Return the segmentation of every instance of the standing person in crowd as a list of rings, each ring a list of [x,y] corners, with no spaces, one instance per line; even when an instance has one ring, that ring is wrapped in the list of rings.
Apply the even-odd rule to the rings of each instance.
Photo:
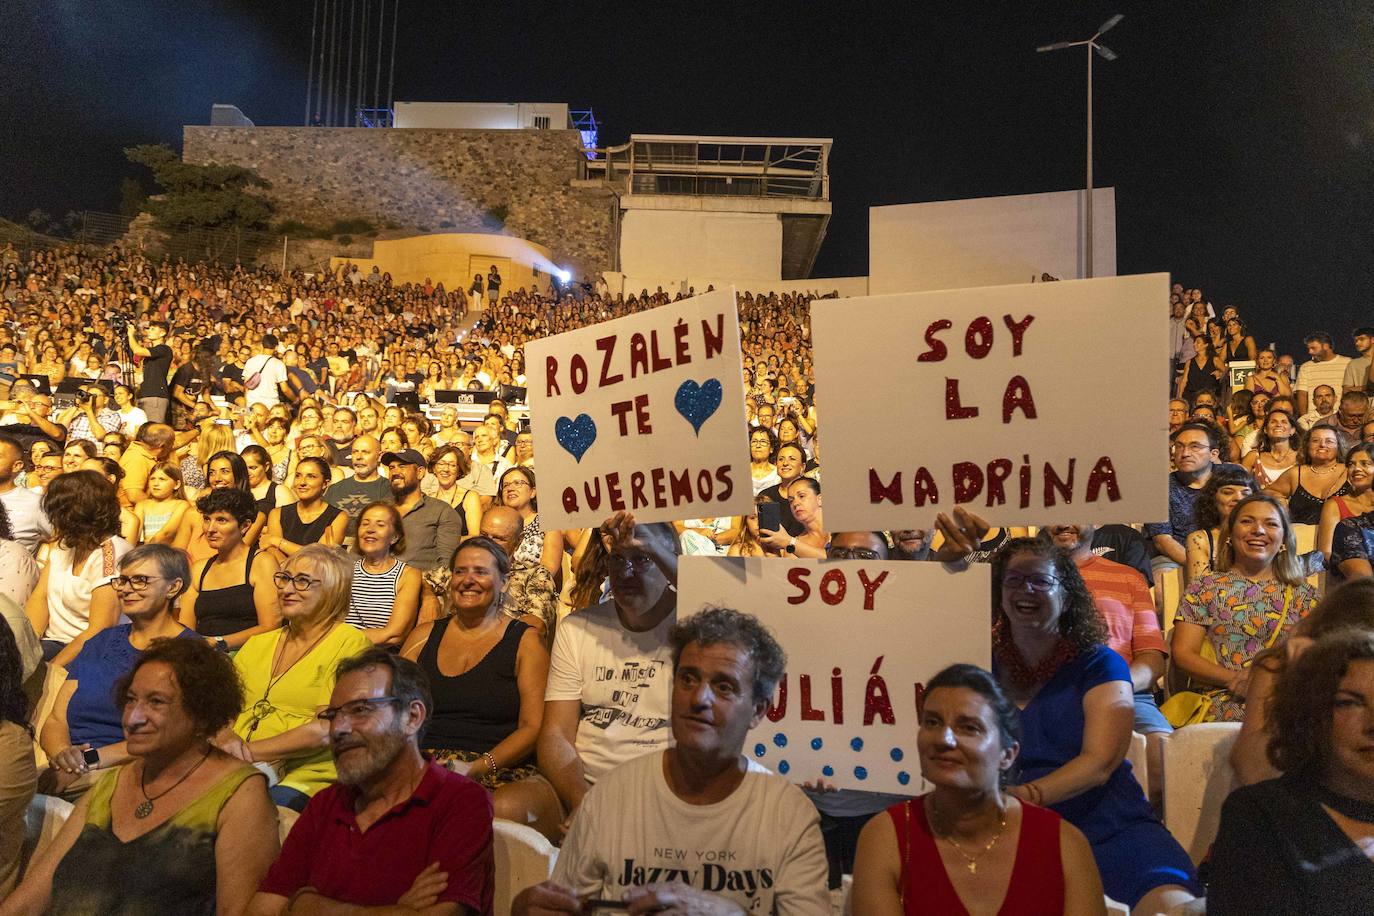
[[[359,517],[364,507],[381,500],[390,500],[392,493],[388,478],[379,472],[381,453],[380,442],[369,433],[354,437],[350,453],[350,459],[353,475],[329,485],[324,497],[328,503],[341,509],[348,517],[345,534],[350,537],[356,533]]]
[[[248,909],[249,916],[281,916],[286,913],[349,913],[378,912],[481,916],[492,912],[494,873],[492,808],[483,791],[471,781],[423,758],[419,750],[431,711],[430,691],[423,675],[413,663],[375,647],[343,660],[329,674],[336,684],[319,716],[338,772],[338,783],[324,788],[306,807]]]
[[[283,627],[256,635],[245,642],[233,660],[244,684],[245,705],[230,731],[220,734],[219,745],[245,761],[269,763],[279,779],[269,792],[277,805],[300,813],[311,796],[335,779],[335,769],[327,749],[329,725],[316,718],[316,711],[329,703],[334,673],[340,661],[372,646],[359,630],[342,622],[348,611],[353,563],[343,553],[322,545],[309,545],[292,556],[274,577]]]
[[[1264,394],[1270,397],[1291,396],[1293,392],[1288,374],[1279,371],[1277,363],[1278,359],[1277,354],[1271,349],[1262,349],[1257,356],[1257,368],[1246,380],[1245,389],[1257,394]]]
[[[1319,423],[1332,421],[1334,416],[1337,403],[1337,389],[1329,384],[1318,385],[1313,389],[1311,403],[1312,409],[1297,418],[1297,424],[1300,429],[1307,430]]]
[[[118,622],[118,601],[110,583],[117,571],[119,559],[132,548],[120,535],[120,507],[114,486],[99,473],[83,470],[55,477],[43,499],[43,510],[53,526],[54,540],[50,546],[47,563],[25,609],[34,631],[42,637],[45,657],[54,664],[65,666],[75,658],[87,640]]]
[[[463,523],[462,535],[468,535],[479,530],[482,511],[481,499],[476,490],[463,487],[459,481],[469,476],[471,468],[468,458],[458,447],[445,445],[436,449],[427,460],[430,473],[423,481],[425,494],[449,505],[457,511]]]
[[[376,645],[400,647],[414,628],[419,614],[423,584],[421,573],[398,558],[405,550],[404,531],[401,517],[395,506],[387,502],[375,502],[361,512],[352,548],[358,556],[354,569],[347,623],[361,630],[368,639]]]
[[[1299,367],[1293,391],[1296,398],[1297,414],[1301,416],[1308,411],[1309,398],[1320,384],[1328,386],[1334,391],[1341,390],[1346,368],[1351,358],[1336,354],[1332,346],[1332,339],[1328,333],[1319,331],[1308,335],[1304,340],[1310,359]]]
[[[535,775],[534,752],[543,718],[549,655],[538,630],[502,612],[503,591],[511,566],[506,552],[489,538],[478,536],[467,540],[454,555],[449,584],[450,616],[419,626],[408,638],[401,654],[417,662],[432,688],[434,704],[424,746],[431,760],[480,782],[493,792],[492,801],[496,816],[534,827],[555,841],[560,839],[561,813],[542,783],[526,778]]]
[[[1219,395],[1221,388],[1221,380],[1225,372],[1225,367],[1222,355],[1214,350],[1208,338],[1203,335],[1194,336],[1195,357],[1186,363],[1182,374],[1177,381],[1176,396],[1194,404],[1198,396],[1203,394]]]
[[[170,399],[169,382],[172,371],[173,352],[168,343],[168,326],[159,320],[148,324],[142,329],[140,342],[134,323],[129,323],[127,329],[127,341],[131,354],[142,359],[142,381],[138,391],[138,406],[153,423],[165,424],[168,419]]]
[[[23,659],[14,634],[6,620],[0,620],[0,904],[6,899],[18,879],[25,833],[25,813],[35,793],[37,778],[33,750],[33,736],[29,725],[28,700],[23,688],[26,678]]]
[[[343,511],[325,501],[324,496],[330,475],[330,465],[324,458],[303,458],[298,462],[293,484],[296,501],[285,506],[273,509],[269,516],[265,531],[259,539],[259,548],[274,553],[281,563],[305,546],[317,543],[329,546],[338,546],[344,543],[348,517]]]
[[[1302,916],[1313,913],[1353,913],[1366,911],[1374,894],[1374,867],[1367,852],[1374,835],[1374,773],[1368,749],[1374,728],[1374,632],[1344,629],[1319,639],[1280,675],[1271,708],[1268,756],[1283,777],[1237,789],[1226,800],[1211,858],[1207,913],[1222,916],[1262,912],[1279,916]]]
[[[1238,361],[1256,361],[1257,355],[1256,343],[1253,337],[1247,333],[1244,325],[1239,318],[1233,316],[1225,320],[1226,343],[1225,354],[1228,364]]]
[[[1352,447],[1346,455],[1346,472],[1347,492],[1335,494],[1323,504],[1316,541],[1316,545],[1328,562],[1328,568],[1332,568],[1330,562],[1333,552],[1334,536],[1338,525],[1341,521],[1358,517],[1374,511],[1374,445],[1362,442]]]
[[[512,904],[512,914],[580,913],[583,899],[625,899],[631,912],[729,913],[745,912],[822,916],[831,912],[823,845],[815,811],[798,789],[741,754],[748,730],[761,722],[787,661],[784,651],[757,619],[734,610],[707,607],[670,630],[672,746],[644,753],[610,771],[588,792],[561,851],[550,880],[523,891]],[[755,882],[707,886],[707,868],[683,865],[703,861],[708,851],[719,852],[731,872],[754,877]],[[650,875],[674,867],[679,877],[655,884]]]
[[[1284,472],[1296,465],[1298,460],[1298,446],[1301,434],[1292,413],[1284,409],[1271,407],[1264,421],[1263,429],[1252,451],[1243,458],[1242,466],[1253,474],[1256,481],[1261,487],[1266,487],[1283,476]]]
[[[670,702],[668,632],[676,619],[676,589],[679,544],[671,525],[636,525],[632,513],[613,514],[594,534],[610,583],[610,598],[566,617],[557,628],[552,649],[543,720],[537,746],[539,774],[533,777],[561,808],[564,830],[591,786],[619,763],[667,745]],[[593,569],[596,564],[590,551],[583,565]]]
[[[1346,480],[1345,452],[1339,433],[1332,426],[1320,425],[1312,428],[1305,434],[1298,455],[1298,463],[1264,488],[1265,492],[1280,499],[1286,505],[1292,524],[1317,525],[1320,521],[1324,503],[1334,496],[1347,494],[1349,490]]]
[[[120,574],[112,582],[119,601],[119,612],[130,622],[118,624],[93,636],[67,667],[68,675],[39,734],[38,743],[48,758],[52,769],[45,777],[45,794],[79,795],[89,788],[92,781],[83,778],[89,771],[124,764],[128,759],[121,723],[121,713],[114,691],[116,683],[127,674],[155,639],[193,637],[197,635],[175,619],[175,602],[189,584],[189,570],[184,553],[164,545],[152,544],[134,548],[120,560]]]
[[[32,553],[36,552],[39,544],[49,539],[52,534],[51,525],[42,507],[42,497],[17,483],[17,479],[24,471],[24,450],[20,441],[8,435],[0,434],[0,502],[8,514],[14,539]]]
[[[1200,491],[1194,507],[1194,529],[1186,538],[1187,561],[1184,568],[1185,583],[1194,581],[1215,570],[1220,550],[1225,538],[1225,524],[1231,512],[1240,501],[1258,490],[1253,477],[1245,470],[1223,469],[1214,472]]]
[[[1353,333],[1353,345],[1359,355],[1351,359],[1346,368],[1342,383],[1343,392],[1358,391],[1368,394],[1374,393],[1374,378],[1371,374],[1371,357],[1374,353],[1374,327],[1362,326],[1355,329]]]
[[[927,684],[917,741],[923,778],[935,787],[929,794],[890,807],[887,817],[873,818],[860,837],[851,902],[852,911],[870,916],[967,912],[1104,913],[1102,884],[1092,850],[1082,832],[1052,810],[1023,802],[1003,791],[1019,752],[1017,711],[988,672],[962,663],[940,671]]]
[[[503,280],[496,265],[492,265],[486,279],[487,291],[487,298],[490,308],[494,308],[500,299],[500,292]]]
[[[269,333],[261,335],[257,352],[247,360],[243,368],[244,384],[246,391],[246,402],[249,407],[260,404],[269,408],[281,402],[281,389],[287,378],[286,366],[276,353],[279,341],[275,335]]]
[[[1125,759],[1135,713],[1132,675],[1124,658],[1104,645],[1109,633],[1072,558],[1051,545],[1030,538],[1014,538],[994,557],[992,565],[994,668],[1004,689],[1021,710],[1022,729],[1020,783],[1008,791],[1021,801],[1050,807],[1082,831],[1092,847],[1107,895],[1141,913],[1160,913],[1186,902],[1202,892],[1191,861],[1155,815]]]
[[[270,553],[255,551],[244,540],[257,513],[256,504],[249,492],[233,487],[212,490],[197,501],[197,510],[203,521],[204,536],[212,554],[194,565],[191,578],[192,585],[181,602],[180,621],[200,634],[223,651],[238,650],[253,636],[266,633],[280,625],[276,590],[272,580],[279,566]]]
[[[43,913],[242,913],[278,850],[277,824],[260,771],[215,749],[209,739],[236,715],[241,701],[239,682],[228,659],[196,640],[161,640],[151,645],[117,687],[126,745],[133,762],[105,773],[75,807],[56,838],[32,861],[20,887],[0,908],[2,916],[36,916]]]
[[[1261,651],[1281,644],[1315,604],[1316,592],[1305,580],[1289,519],[1281,503],[1269,495],[1256,494],[1243,499],[1230,514],[1216,572],[1189,584],[1182,598],[1171,638],[1174,663],[1179,670],[1207,686],[1207,707],[1201,715],[1204,721],[1240,721],[1243,716],[1252,661]]]

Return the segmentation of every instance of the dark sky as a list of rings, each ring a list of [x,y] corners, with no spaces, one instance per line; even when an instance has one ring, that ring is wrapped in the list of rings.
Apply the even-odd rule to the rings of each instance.
[[[830,137],[833,216],[814,275],[866,274],[869,205],[1070,189],[1083,186],[1084,52],[1035,55],[1040,43],[1085,37],[1114,12],[1126,20],[1104,39],[1121,57],[1096,68],[1096,184],[1117,187],[1118,272],[1168,271],[1220,303],[1237,303],[1260,339],[1297,347],[1304,330],[1329,328],[1347,354],[1350,328],[1374,321],[1368,306],[1374,294],[1374,16],[1370,2],[1271,3],[1169,2],[878,3],[467,3],[402,0],[395,81],[398,100],[562,101],[596,110],[604,144],[638,133]],[[179,142],[182,123],[207,123],[211,102],[230,102],[262,125],[302,122],[312,0],[240,2],[141,0],[8,0],[0,50],[0,215],[20,218],[35,206],[59,215],[73,209],[115,210],[119,178],[134,173],[119,150],[136,142]]]

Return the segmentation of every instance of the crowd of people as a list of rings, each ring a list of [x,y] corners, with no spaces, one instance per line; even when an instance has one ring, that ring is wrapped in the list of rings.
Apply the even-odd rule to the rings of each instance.
[[[1258,347],[1233,307],[1217,312],[1197,291],[1174,287],[1169,519],[1130,525],[996,529],[962,507],[919,530],[832,532],[826,527],[806,294],[739,295],[754,513],[647,525],[619,512],[594,530],[547,530],[539,520],[536,448],[518,402],[525,342],[670,302],[664,290],[614,297],[602,285],[518,290],[486,277],[486,309],[468,314],[466,293],[355,270],[292,273],[158,261],[123,251],[0,249],[0,461],[0,641],[0,914],[83,912],[315,913],[351,906],[431,913],[490,913],[494,891],[493,818],[529,825],[561,847],[554,876],[516,896],[514,913],[581,913],[601,902],[635,912],[826,914],[843,875],[852,873],[854,913],[987,912],[1101,912],[1104,893],[1142,913],[1166,912],[1205,895],[1214,913],[1249,912],[1256,860],[1277,912],[1345,912],[1351,900],[1374,906],[1374,768],[1368,758],[1374,727],[1374,446],[1366,442],[1372,329],[1354,330],[1355,359],[1335,355],[1329,334],[1308,335],[1308,362]],[[787,652],[746,608],[679,608],[676,586],[681,555],[991,563],[991,672],[956,664],[928,682],[917,742],[929,793],[916,799],[789,783],[740,753],[784,673]],[[1232,761],[1244,787],[1228,801],[1214,856],[1202,874],[1157,817],[1158,785],[1141,785],[1125,758],[1133,731],[1147,736],[1153,762],[1173,730],[1206,721],[1244,722]],[[61,832],[21,868],[24,812],[37,792],[76,803]],[[486,417],[467,424],[435,395],[447,389],[488,392]],[[1186,582],[1177,608],[1158,608],[1150,586],[1163,575]]]

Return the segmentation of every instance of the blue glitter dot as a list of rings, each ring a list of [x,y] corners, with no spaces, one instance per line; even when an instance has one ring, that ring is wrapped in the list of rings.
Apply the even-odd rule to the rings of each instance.
[[[865,780],[868,774],[866,768],[862,766],[858,766],[854,768],[855,778],[859,780]]]
[[[826,765],[822,769],[823,776],[830,777],[834,775],[834,769],[831,765]]]
[[[784,733],[778,732],[773,738],[773,743],[780,748],[787,746],[788,741],[787,737]]]
[[[862,750],[864,745],[863,739],[859,737],[854,737],[850,743],[852,749],[857,752]]]
[[[781,760],[778,765],[778,772],[785,775],[790,769],[790,764],[785,760]]]
[[[823,742],[821,738],[817,737],[812,739],[810,743],[813,750],[818,750],[822,748]]]
[[[763,757],[766,753],[766,746],[761,743],[757,743],[754,748],[755,757]]]
[[[900,784],[905,786],[909,783],[911,778],[909,773],[905,771],[900,771],[897,775],[897,780]]]
[[[895,762],[899,762],[904,759],[904,754],[901,748],[895,747],[890,750],[891,759]]]

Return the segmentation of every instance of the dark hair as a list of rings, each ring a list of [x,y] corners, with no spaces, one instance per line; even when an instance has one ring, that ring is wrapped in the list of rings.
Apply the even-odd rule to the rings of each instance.
[[[1321,331],[1316,331],[1304,337],[1304,343],[1317,343],[1328,346],[1332,345],[1332,340],[1329,333]]]
[[[353,656],[343,659],[338,663],[335,674],[335,683],[354,672],[381,667],[390,673],[389,693],[403,710],[415,701],[421,702],[425,710],[424,719],[416,736],[417,740],[422,739],[434,707],[430,686],[426,674],[414,661],[396,655],[381,646],[366,649]]]
[[[1221,438],[1221,432],[1215,424],[1199,420],[1189,420],[1178,427],[1175,431],[1170,434],[1170,442],[1174,442],[1180,434],[1186,431],[1198,431],[1206,435],[1209,443],[1209,449],[1218,449]]]
[[[1020,722],[1017,708],[1005,695],[995,677],[988,671],[972,664],[958,663],[944,668],[925,684],[925,694],[927,698],[938,688],[963,688],[971,690],[984,698],[992,709],[1001,742],[1001,747],[1005,749],[1018,742],[1020,737]]]
[[[428,469],[433,472],[439,461],[451,454],[456,456],[458,474],[456,478],[461,479],[469,474],[471,470],[471,462],[462,450],[453,445],[444,445],[432,452],[428,460]]]
[[[502,473],[497,489],[497,496],[500,505],[504,505],[503,493],[505,480],[512,474],[519,474],[525,477],[533,492],[537,487],[535,472],[532,468],[520,466],[512,466]],[[536,512],[538,509],[537,498],[531,495],[531,506]]]
[[[748,426],[749,436],[752,445],[752,439],[754,435],[762,434],[767,436],[769,445],[768,456],[769,462],[773,461],[778,444],[777,437],[769,427],[759,426]]]
[[[7,508],[0,502],[0,540],[14,540],[14,534]]]
[[[6,619],[0,616],[0,722],[11,722],[22,727],[32,735],[28,719],[28,702],[23,687],[23,676],[22,661],[14,634]]]
[[[821,495],[821,484],[819,480],[810,477],[802,476],[793,482],[793,486],[803,483],[808,484],[814,494]]]
[[[59,545],[74,551],[93,550],[108,539],[119,534],[121,530],[120,507],[115,486],[101,473],[91,470],[79,470],[58,475],[51,481],[42,500],[43,511],[48,517]]]
[[[1256,452],[1272,449],[1273,442],[1270,440],[1267,428],[1270,418],[1275,414],[1282,414],[1289,421],[1291,432],[1287,438],[1290,445],[1296,451],[1300,444],[1302,432],[1293,413],[1283,408],[1275,408],[1270,405],[1260,426],[1255,448]]]
[[[275,350],[279,343],[278,338],[273,334],[269,333],[263,335],[261,339],[261,345],[263,349],[271,350]]]
[[[389,551],[392,556],[399,556],[407,551],[402,516],[394,504],[388,501],[379,500],[368,504],[358,515],[353,540],[353,547],[355,552],[362,553],[359,547],[360,525],[363,515],[375,508],[382,508],[386,510],[397,533],[397,540],[390,546]]]
[[[325,487],[329,487],[332,476],[332,467],[329,462],[322,458],[318,457],[306,457],[298,459],[296,467],[298,472],[302,465],[311,464],[315,465],[323,478]]]
[[[227,512],[240,524],[250,524],[255,521],[258,513],[257,502],[250,492],[238,488],[212,489],[197,499],[196,508],[204,517],[219,512]]]
[[[206,463],[207,475],[209,467],[216,461],[225,460],[230,466],[235,488],[245,491],[251,490],[248,478],[246,464],[241,456],[233,451],[224,450],[212,454]]]
[[[1106,625],[1072,557],[1052,544],[1028,537],[1011,538],[992,558],[992,605],[994,620],[1009,624],[1002,608],[1003,598],[1002,582],[1007,566],[1014,557],[1021,554],[1030,554],[1050,563],[1065,595],[1064,606],[1059,618],[1058,627],[1060,634],[1080,650],[1104,644],[1107,638]]]
[[[87,459],[95,458],[98,454],[98,446],[90,440],[86,439],[68,439],[64,444],[62,448],[63,454],[68,449],[75,447],[82,451]]]
[[[466,548],[476,548],[484,550],[491,554],[499,572],[503,579],[510,574],[510,558],[502,547],[490,538],[483,535],[476,535],[461,542],[450,557],[448,568],[451,572],[458,556]]]
[[[181,691],[181,703],[201,736],[212,736],[237,717],[243,706],[243,687],[236,668],[228,655],[217,650],[203,639],[161,638],[152,641],[135,662],[131,670],[116,682],[113,692],[115,707],[119,711],[125,707],[127,694],[138,670],[149,663],[160,662],[170,667]]]
[[[1374,579],[1349,580],[1328,592],[1299,624],[1293,635],[1316,639],[1333,632],[1353,628],[1374,632]],[[1274,673],[1279,673],[1287,667],[1288,655],[1286,644],[1282,643],[1260,652],[1252,663]]]
[[[794,449],[800,457],[803,463],[806,461],[805,451],[797,441],[779,444],[774,451],[774,461],[779,456],[784,449]]]
[[[113,478],[113,482],[117,485],[124,479],[125,473],[122,467],[118,462],[106,457],[97,455],[88,457],[86,461],[94,461],[98,463],[102,469],[102,473],[108,478]]]
[[[1374,634],[1366,630],[1349,628],[1332,632],[1319,639],[1291,664],[1279,677],[1268,711],[1270,738],[1266,752],[1272,764],[1287,775],[1298,777],[1309,783],[1323,782],[1331,759],[1332,704],[1341,679],[1345,676],[1351,662],[1374,659]]]
[[[1345,433],[1335,425],[1327,423],[1317,423],[1304,432],[1301,437],[1301,444],[1298,450],[1297,463],[1301,465],[1309,465],[1311,460],[1309,452],[1312,436],[1319,432],[1331,432],[1335,437],[1337,443],[1336,450],[1336,462],[1343,465],[1346,461],[1348,445]]]
[[[1372,461],[1374,461],[1374,443],[1361,441],[1353,445],[1346,454],[1347,464],[1357,452],[1363,454]]]
[[[257,460],[259,464],[267,470],[269,479],[271,479],[271,472],[273,463],[267,450],[260,445],[253,443],[243,448],[240,454],[245,460],[246,465],[246,459],[250,454]]]
[[[769,702],[786,669],[786,653],[767,628],[753,615],[723,607],[707,605],[699,612],[673,625],[668,634],[674,671],[677,667],[682,653],[686,646],[694,642],[704,647],[722,643],[733,645],[747,652],[752,660],[753,668],[751,688],[754,702]]]
[[[1194,523],[1197,529],[1207,531],[1222,526],[1222,520],[1215,503],[1216,493],[1224,486],[1248,486],[1253,494],[1261,489],[1249,471],[1226,468],[1214,471],[1197,496],[1194,506]]]

